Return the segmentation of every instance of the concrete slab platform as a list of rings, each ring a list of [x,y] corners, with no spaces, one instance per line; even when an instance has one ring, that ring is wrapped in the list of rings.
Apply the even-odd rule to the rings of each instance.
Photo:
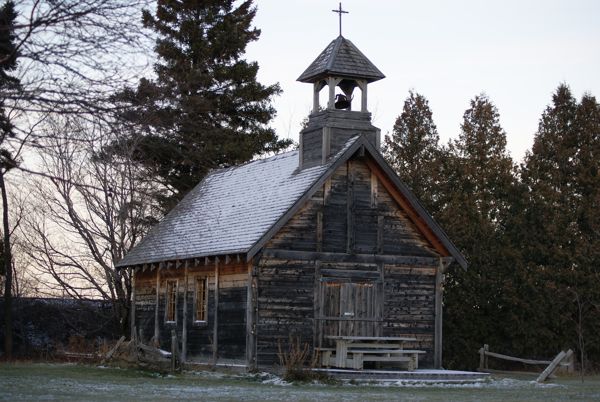
[[[448,370],[420,369],[411,371],[389,370],[373,370],[331,369],[322,368],[313,370],[325,373],[330,376],[340,380],[363,382],[415,382],[448,383],[471,383],[484,381],[489,377],[489,373]]]

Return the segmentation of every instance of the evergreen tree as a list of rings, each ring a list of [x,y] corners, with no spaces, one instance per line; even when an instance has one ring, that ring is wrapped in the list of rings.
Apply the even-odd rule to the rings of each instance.
[[[542,342],[546,347],[559,348],[576,346],[584,358],[585,339],[589,340],[587,351],[594,359],[600,358],[600,343],[592,338],[600,329],[600,262],[600,215],[597,210],[600,200],[600,106],[594,97],[585,94],[578,104],[567,85],[558,86],[550,105],[542,115],[531,153],[527,154],[521,174],[523,182],[528,190],[521,235],[517,240],[523,245],[530,283],[537,288],[538,320],[537,324],[544,329]]]
[[[146,10],[143,15],[144,25],[158,34],[155,50],[159,60],[155,66],[156,80],[142,79],[136,89],[127,89],[116,97],[129,106],[124,118],[145,128],[139,143],[138,161],[154,169],[163,184],[173,191],[175,200],[180,198],[203,178],[210,169],[244,162],[257,155],[277,151],[288,146],[290,142],[278,140],[274,131],[266,125],[276,115],[270,100],[281,91],[278,85],[265,86],[257,82],[258,63],[242,59],[247,44],[258,39],[261,31],[251,26],[256,11],[251,0],[246,0],[237,5],[231,0],[181,1],[159,0],[155,16]]]
[[[565,241],[549,243],[546,239],[556,240],[566,234],[571,216],[568,212],[560,210],[554,206],[567,206],[571,197],[571,186],[575,173],[574,164],[577,151],[577,136],[575,122],[578,105],[567,86],[561,85],[553,96],[553,105],[547,107],[542,115],[531,152],[526,155],[525,164],[522,169],[522,181],[530,188],[529,201],[533,205],[528,210],[529,223],[536,227],[527,234],[529,247],[526,258],[537,265],[568,264],[572,250],[562,250]]]
[[[455,157],[455,171],[461,176],[457,178],[463,195],[473,202],[474,211],[483,219],[495,226],[500,222],[502,212],[506,210],[507,204],[502,202],[507,198],[507,192],[513,181],[513,162],[506,150],[506,135],[499,122],[499,114],[496,108],[486,95],[482,94],[475,97],[471,102],[470,107],[464,114],[459,137],[450,147],[450,151]]]
[[[466,272],[456,268],[449,271],[445,295],[444,335],[447,340],[445,344],[445,361],[450,366],[460,367],[466,364],[472,367],[477,363],[474,353],[484,342],[501,348],[510,337],[509,328],[505,327],[513,306],[512,289],[505,290],[510,284],[515,271],[514,262],[509,245],[503,235],[504,221],[508,213],[514,180],[512,161],[506,150],[506,135],[499,122],[499,112],[486,95],[479,95],[472,100],[469,108],[464,114],[459,138],[449,144],[449,153],[444,162],[444,174],[446,181],[441,186],[443,207],[437,218],[469,261],[469,267]]]
[[[423,95],[410,91],[409,96],[405,101],[402,113],[396,120],[391,136],[386,135],[384,141],[383,154],[386,159],[400,177],[432,213],[436,210],[435,203],[436,186],[439,179],[441,150],[439,146],[439,137],[436,126],[434,123],[428,101]]]

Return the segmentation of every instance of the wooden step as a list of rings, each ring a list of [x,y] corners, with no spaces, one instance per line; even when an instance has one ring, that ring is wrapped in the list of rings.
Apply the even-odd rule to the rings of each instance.
[[[415,350],[393,349],[348,349],[347,352],[350,353],[376,354],[413,354],[411,355],[417,354],[421,354],[426,353],[425,351]]]
[[[395,349],[400,349],[404,346],[402,344],[394,343],[350,343],[352,344],[348,344],[348,349],[359,348],[371,348],[376,349],[374,348]]]
[[[388,361],[399,362],[409,362],[413,360],[411,357],[403,356],[381,356],[367,355],[363,355],[362,358],[363,361],[370,361],[375,362],[379,361],[382,362]]]

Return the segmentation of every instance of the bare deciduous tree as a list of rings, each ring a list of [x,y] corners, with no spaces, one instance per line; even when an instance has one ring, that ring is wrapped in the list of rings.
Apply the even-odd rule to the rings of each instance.
[[[115,315],[123,325],[122,330],[126,333],[131,285],[129,272],[115,269],[115,264],[138,240],[160,213],[153,196],[155,189],[143,171],[133,165],[131,155],[135,148],[114,149],[115,133],[107,126],[98,121],[93,124],[83,119],[73,117],[63,118],[48,123],[48,130],[64,134],[61,138],[49,138],[40,154],[44,168],[49,176],[32,180],[36,202],[23,223],[20,237],[27,241],[28,255],[36,270],[48,279],[49,290],[58,290],[73,298],[87,298],[93,295],[112,302]]]
[[[13,273],[9,229],[9,210],[7,188],[14,184],[9,169],[17,168],[28,173],[39,172],[18,158],[21,150],[36,149],[49,137],[60,137],[61,133],[48,130],[46,124],[49,117],[59,115],[76,115],[89,121],[100,119],[110,120],[112,107],[109,99],[112,92],[137,76],[147,63],[146,54],[150,43],[141,29],[141,9],[148,4],[149,0],[14,0],[4,4],[16,13],[16,18],[4,18],[0,23],[0,30],[12,45],[4,46],[0,54],[0,64],[16,63],[15,79],[20,85],[4,85],[0,87],[0,97],[6,122],[3,127],[10,127],[10,136],[3,135],[0,144],[3,153],[0,177],[3,205],[3,246],[7,260],[5,303],[5,353],[10,359],[12,348],[12,334],[10,306]]]

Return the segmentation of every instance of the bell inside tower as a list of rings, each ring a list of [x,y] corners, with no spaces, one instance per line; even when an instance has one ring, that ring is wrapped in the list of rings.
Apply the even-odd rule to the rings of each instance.
[[[327,109],[344,110],[353,111],[353,102],[356,94],[355,90],[358,86],[360,90],[360,112],[367,112],[367,84],[366,80],[358,80],[346,78],[341,78],[329,77],[314,84],[314,99],[312,113],[316,113],[324,108],[325,104]],[[324,92],[328,95],[324,102],[322,94]],[[329,91],[322,91],[324,87],[328,87]]]
[[[299,168],[302,169],[325,163],[338,152],[354,137],[362,136],[378,150],[380,143],[380,130],[371,124],[371,116],[367,108],[367,86],[386,77],[352,42],[340,35],[330,43],[299,77],[298,81],[313,85],[313,99],[312,109],[307,122],[299,135]]]

